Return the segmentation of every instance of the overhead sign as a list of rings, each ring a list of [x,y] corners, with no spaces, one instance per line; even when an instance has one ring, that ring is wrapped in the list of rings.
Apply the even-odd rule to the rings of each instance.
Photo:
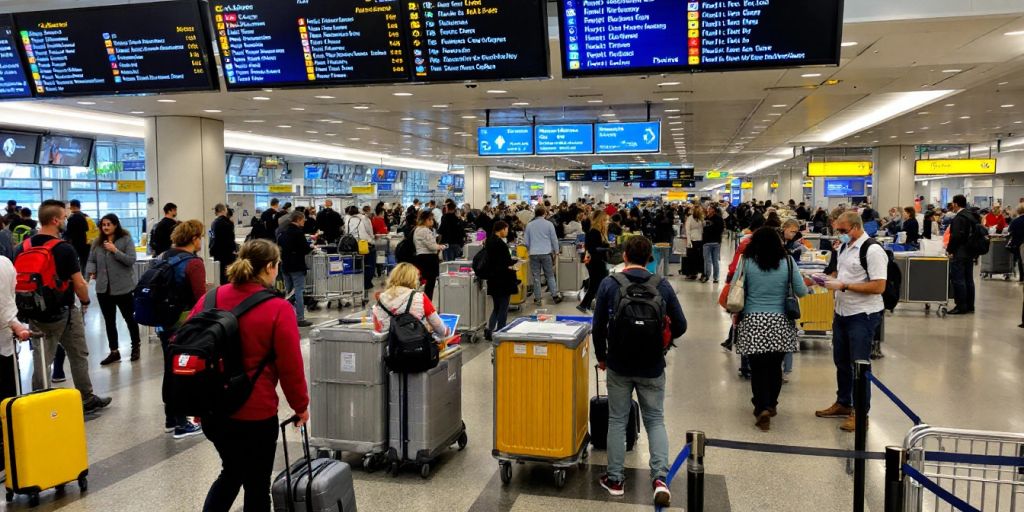
[[[964,159],[954,160],[932,159],[930,160],[917,160],[915,163],[915,174],[920,175],[942,175],[965,174],[996,174],[996,159]]]
[[[687,192],[683,191],[673,190],[669,190],[666,194],[666,201],[684,201],[688,199],[689,195]]]
[[[824,197],[859,197],[865,195],[865,179],[826,179],[824,182]]]
[[[478,155],[483,156],[528,155],[534,154],[534,131],[532,126],[498,126],[496,127],[484,127],[478,128]]]
[[[741,185],[740,189],[753,189],[753,182],[749,181],[743,181]]]
[[[648,163],[632,163],[610,164],[592,164],[591,169],[596,170],[620,170],[637,169],[660,168],[673,167],[673,163],[668,162]],[[678,167],[684,167],[689,164],[682,164]]]
[[[639,188],[694,188],[696,185],[696,181],[692,180],[679,180],[675,181],[667,180],[659,180],[657,181],[648,181],[638,182]]]
[[[707,179],[724,179],[729,177],[729,172],[723,171],[709,171],[703,176]]]
[[[13,22],[10,14],[0,15],[0,98],[4,99],[13,98],[27,98],[32,96],[29,82],[17,50],[18,45],[15,36]]]
[[[535,127],[536,154],[541,155],[589,154],[594,152],[594,145],[593,124],[571,124],[569,125],[543,125]]]
[[[813,188],[814,184],[813,180],[804,180],[803,184],[803,188]]]
[[[355,195],[372,195],[376,193],[376,188],[374,184],[373,184],[359,186],[353,185],[351,188],[351,193]]]
[[[601,154],[630,153],[656,153],[661,151],[661,122],[640,122],[638,123],[608,123],[595,125],[595,143],[596,153]]]
[[[809,162],[807,170],[808,176],[813,177],[846,177],[869,176],[873,173],[873,163],[869,161],[849,161],[837,162]]]
[[[603,182],[608,181],[608,172],[600,171],[574,170],[576,171],[556,171],[555,176],[556,181],[561,182]]]
[[[268,193],[279,194],[288,194],[294,191],[292,184],[277,184],[275,185],[268,185]]]
[[[145,180],[120,180],[116,182],[116,188],[117,192],[138,193],[145,193]]]
[[[779,183],[776,181],[774,181],[770,183],[770,188],[773,189],[778,189],[779,187]]]

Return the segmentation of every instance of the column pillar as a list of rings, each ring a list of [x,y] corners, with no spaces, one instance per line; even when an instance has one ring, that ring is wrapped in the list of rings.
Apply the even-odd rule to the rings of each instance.
[[[225,155],[224,146],[224,126],[222,121],[195,117],[173,116],[152,117],[146,120],[145,142],[146,160],[146,194],[148,199],[147,216],[150,229],[163,215],[162,208],[165,203],[175,203],[178,207],[178,220],[198,219],[208,227],[214,216],[213,206],[226,201]],[[208,254],[208,239],[203,245],[203,257]]]
[[[582,184],[574,182],[569,184],[569,195],[567,201],[571,204],[579,200],[583,195],[582,188]]]
[[[802,185],[803,181],[803,175],[802,171],[795,169],[787,169],[780,171],[779,179],[779,187],[777,190],[776,200],[779,201],[787,202],[791,199],[799,203],[804,201]]]
[[[465,183],[464,186],[464,201],[468,203],[475,209],[482,209],[487,202],[490,201],[490,182],[489,167],[485,166],[466,166],[464,174]]]
[[[915,165],[916,155],[913,146],[885,146],[877,148],[876,153],[873,182],[873,207],[880,212],[887,212],[889,208],[895,207],[901,208],[914,205],[915,183]]]
[[[558,185],[557,181],[552,177],[544,177],[544,182],[543,195],[548,197],[552,204],[556,204],[559,202]]]

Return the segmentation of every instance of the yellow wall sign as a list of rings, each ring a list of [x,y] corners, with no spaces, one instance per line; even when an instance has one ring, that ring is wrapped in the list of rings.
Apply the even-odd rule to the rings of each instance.
[[[371,185],[356,186],[352,186],[351,189],[352,194],[357,195],[372,195],[375,193],[376,189],[374,185],[370,184]]]
[[[728,178],[730,172],[722,171],[708,171],[705,175],[705,179],[721,179]]]
[[[741,185],[741,189],[753,189],[753,182],[749,181],[743,181]]]
[[[808,163],[808,176],[813,177],[831,177],[854,176],[870,176],[873,171],[873,163],[869,161],[846,162],[812,162]]]
[[[279,184],[275,185],[268,185],[268,193],[283,194],[288,194],[294,192],[293,186],[289,184]]]
[[[517,200],[519,199],[519,195],[517,194],[508,194],[508,199],[511,200]]]
[[[955,160],[933,159],[931,160],[917,160],[915,163],[915,174],[920,175],[940,175],[963,174],[996,174],[996,159],[961,159]]]
[[[813,188],[814,184],[813,180],[805,180],[803,183],[803,188]]]
[[[771,181],[770,188],[773,189],[777,189],[779,188],[779,184],[777,181],[773,181],[772,183]]]
[[[118,192],[139,193],[145,193],[145,180],[120,180],[116,182],[116,188]]]
[[[689,195],[686,191],[669,190],[667,192],[666,201],[684,201],[688,199]]]

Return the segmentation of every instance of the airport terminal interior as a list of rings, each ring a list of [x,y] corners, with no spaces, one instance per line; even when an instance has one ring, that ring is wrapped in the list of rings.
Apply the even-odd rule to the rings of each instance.
[[[20,243],[21,216],[41,220],[43,201],[57,198],[97,221],[114,213],[135,247],[131,290],[158,255],[153,245],[167,204],[175,205],[176,221],[199,220],[204,236],[197,249],[210,290],[222,283],[209,235],[224,206],[239,247],[258,237],[285,243],[265,228],[268,209],[303,211],[313,253],[306,258],[305,317],[298,330],[310,403],[311,457],[340,460],[326,494],[351,492],[325,510],[366,511],[623,511],[652,509],[652,441],[644,423],[624,462],[624,493],[608,491],[609,452],[587,442],[602,419],[590,398],[608,393],[592,339],[594,308],[583,301],[593,254],[569,226],[613,214],[620,245],[632,244],[620,226],[653,240],[650,270],[668,282],[686,317],[686,330],[664,357],[664,425],[667,432],[669,511],[1024,511],[1024,175],[1024,2],[1017,0],[96,0],[0,0],[0,207],[8,200],[8,237]],[[50,477],[82,442],[38,425],[69,421],[56,409],[21,425],[9,406],[1,407],[8,498],[1,509],[75,512],[202,509],[223,462],[195,416],[186,433],[165,424],[165,352],[154,328],[141,326],[141,344],[131,358],[130,326],[116,314],[121,360],[110,362],[109,331],[99,306],[83,313],[87,364],[95,395],[112,399],[104,408],[84,402],[88,489]],[[800,300],[802,318],[789,321],[798,342],[768,428],[751,410],[751,371],[725,341],[737,341],[723,290],[742,239],[774,218],[776,228],[793,219],[802,239],[791,252],[814,293]],[[398,264],[409,221],[427,210],[460,223],[461,251],[443,250],[432,302],[462,336],[442,340],[441,379],[416,378],[415,428],[398,429],[399,378],[381,360],[386,341],[371,337],[373,306]],[[859,291],[833,287],[828,268],[850,227],[851,210],[892,258],[887,275],[896,302],[873,337],[870,375],[855,382],[872,394],[869,422],[815,417],[837,399],[836,332],[847,332],[842,305]],[[493,304],[474,256],[490,233],[482,218],[509,220],[515,286],[505,331],[485,329]],[[458,426],[425,460],[390,463],[406,442],[397,431],[433,429],[441,424]],[[278,441],[271,480],[304,451],[297,428]],[[966,229],[985,249],[947,250],[961,219],[976,214],[983,234]],[[340,238],[310,226],[329,206],[357,226]],[[15,341],[22,392],[30,393],[39,351]],[[536,247],[535,211],[559,227],[553,251]],[[274,511],[307,510],[304,492],[272,493]],[[556,269],[558,293],[530,274],[540,254]],[[725,230],[718,253],[700,245],[714,224],[704,213],[715,211]],[[968,305],[952,282],[972,274],[977,296]],[[53,388],[75,390],[70,349],[65,381],[44,370]],[[294,414],[280,387],[279,420]],[[91,303],[98,303],[95,278],[88,283]],[[243,512],[243,490],[228,510]]]

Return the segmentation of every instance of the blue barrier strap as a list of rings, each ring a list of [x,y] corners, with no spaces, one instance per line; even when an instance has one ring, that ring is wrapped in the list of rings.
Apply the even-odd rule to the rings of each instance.
[[[922,422],[920,417],[904,403],[901,399],[870,372],[866,372],[866,377],[874,384],[886,395],[890,398],[899,409],[916,425],[920,425]]]
[[[1014,456],[992,455],[965,454],[942,452],[926,452],[924,456],[926,461],[937,462],[957,463],[983,465],[1024,467],[1024,457]]]
[[[671,487],[671,483],[675,476],[681,468],[683,464],[689,456],[691,451],[691,445],[687,444],[678,454],[669,471],[666,478],[666,484]]]
[[[904,464],[902,468],[904,474],[910,477],[941,499],[949,504],[954,508],[962,512],[980,512],[980,510],[972,506],[943,488],[909,465]]]

